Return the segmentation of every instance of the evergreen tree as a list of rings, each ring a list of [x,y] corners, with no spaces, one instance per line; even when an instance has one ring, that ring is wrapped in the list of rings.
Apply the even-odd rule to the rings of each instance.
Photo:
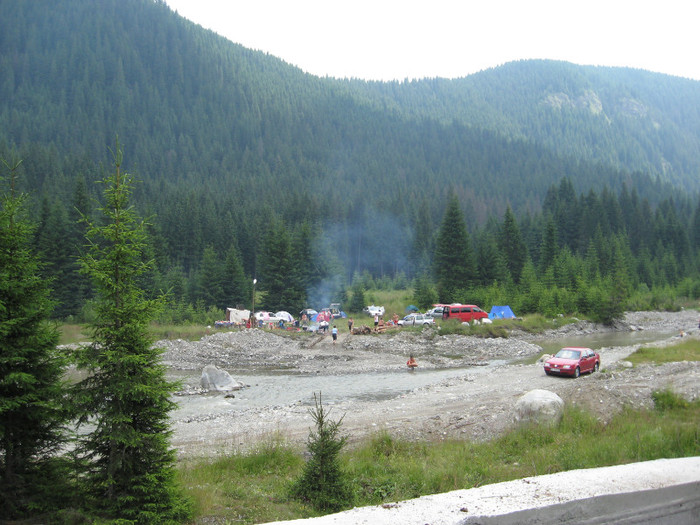
[[[63,205],[56,200],[45,197],[42,201],[40,218],[35,237],[35,246],[43,261],[43,270],[46,277],[52,280],[53,296],[57,303],[54,313],[58,318],[64,318],[71,313],[66,310],[66,303],[71,300],[70,293],[72,273],[71,271],[75,261],[71,254],[71,244],[68,238],[69,234],[68,219]]]
[[[10,191],[0,199],[0,520],[20,518],[31,512],[46,511],[52,500],[61,495],[60,484],[55,478],[52,457],[64,440],[67,415],[64,409],[63,361],[56,352],[58,333],[55,326],[46,322],[53,308],[47,281],[41,274],[41,262],[31,248],[33,230],[28,221],[25,205],[26,197],[15,190],[15,173],[19,162],[11,166],[5,164],[10,170]]]
[[[232,243],[226,255],[225,264],[224,297],[227,306],[242,306],[248,304],[252,299],[251,280],[247,278],[244,271],[241,257],[238,249],[235,243]]]
[[[67,315],[75,315],[79,313],[86,300],[91,297],[91,287],[89,278],[80,272],[80,263],[78,257],[82,253],[85,240],[86,228],[85,223],[80,217],[89,217],[91,212],[91,205],[84,176],[77,177],[72,201],[72,205],[68,212],[70,230],[67,241],[70,246],[70,252],[72,256],[71,262],[67,269],[67,279],[68,285],[64,297],[63,311]]]
[[[522,238],[522,236],[510,207],[508,207],[505,213],[504,220],[500,233],[499,244],[500,249],[504,256],[506,265],[514,282],[519,283],[523,267],[527,258],[527,250]]]
[[[320,393],[317,400],[314,393],[315,407],[310,413],[316,426],[316,431],[309,434],[308,447],[310,458],[306,464],[300,477],[291,488],[291,495],[296,498],[307,502],[317,509],[327,511],[337,511],[352,505],[353,499],[353,491],[346,474],[341,469],[339,455],[348,438],[340,435],[340,429],[342,422],[342,418],[338,421],[329,420],[330,411],[324,410]]]
[[[693,215],[691,223],[690,232],[689,239],[690,237],[691,246],[696,252],[696,253],[700,252],[700,200],[696,206]]]
[[[543,274],[553,263],[558,250],[556,227],[553,217],[550,214],[547,218],[540,250],[540,273]]]
[[[168,415],[175,407],[169,396],[175,385],[165,380],[165,368],[160,362],[161,350],[153,347],[148,332],[148,323],[163,304],[162,298],[146,300],[137,280],[151,265],[142,258],[146,234],[144,222],[139,220],[129,202],[132,191],[132,177],[121,173],[122,155],[117,142],[114,174],[105,179],[104,205],[100,210],[104,217],[103,225],[88,222],[89,251],[81,258],[83,271],[92,278],[96,293],[96,318],[92,325],[92,344],[79,354],[79,364],[88,376],[77,385],[75,396],[78,404],[79,424],[92,423],[90,430],[80,438],[76,452],[85,461],[84,490],[89,502],[99,513],[112,518],[138,523],[165,523],[181,517],[184,509],[174,485],[174,452],[169,447],[170,433]]]
[[[431,259],[434,249],[433,237],[434,233],[434,227],[427,200],[422,200],[416,214],[414,225],[413,240],[409,257],[412,268],[413,275],[421,275],[430,270]]]
[[[196,301],[202,301],[206,307],[215,307],[221,309],[227,308],[228,300],[226,293],[226,283],[228,278],[226,274],[225,261],[222,260],[212,246],[207,246],[203,253],[197,280],[197,290]]]
[[[430,281],[426,275],[421,275],[415,279],[413,299],[414,303],[422,310],[426,310],[432,307],[432,305],[436,303],[438,299],[437,293],[431,285]]]
[[[506,282],[509,274],[503,256],[499,251],[495,239],[490,235],[484,235],[478,244],[476,259],[478,280],[479,284],[487,286],[497,282]]]
[[[349,312],[361,312],[365,306],[364,287],[361,281],[358,279],[353,283],[352,288],[352,293],[350,302],[347,308]]]
[[[260,286],[266,293],[263,305],[269,310],[274,311],[291,309],[294,303],[294,289],[290,285],[293,279],[293,271],[291,243],[286,227],[278,220],[273,220],[265,236],[263,243],[260,267]]]
[[[460,209],[457,197],[453,194],[449,200],[441,226],[437,236],[434,259],[434,271],[436,278],[439,301],[446,303],[455,302],[458,290],[467,288],[472,282],[474,277],[474,269],[472,251],[464,217]]]

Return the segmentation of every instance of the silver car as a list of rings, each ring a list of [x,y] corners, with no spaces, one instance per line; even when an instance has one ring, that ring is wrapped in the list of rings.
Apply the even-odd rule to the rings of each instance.
[[[433,317],[423,314],[418,313],[414,313],[406,316],[398,321],[399,326],[429,326],[435,324]]]

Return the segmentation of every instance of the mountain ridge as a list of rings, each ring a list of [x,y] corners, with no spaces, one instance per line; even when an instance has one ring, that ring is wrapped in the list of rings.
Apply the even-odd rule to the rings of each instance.
[[[410,159],[418,148],[434,146],[411,126],[443,126],[441,133],[454,132],[474,158],[497,148],[522,150],[528,142],[551,152],[547,164],[560,163],[555,157],[569,157],[568,165],[584,162],[610,166],[610,184],[616,188],[627,177],[614,171],[643,172],[691,192],[700,188],[695,151],[700,151],[700,117],[670,104],[667,113],[649,94],[653,89],[630,86],[622,81],[639,73],[604,69],[617,75],[600,89],[589,89],[600,69],[551,61],[522,61],[454,80],[432,79],[402,83],[380,83],[315,77],[270,55],[245,48],[180,17],[163,2],[96,0],[91,6],[68,0],[47,3],[3,0],[0,5],[3,15],[3,69],[11,71],[0,88],[5,104],[0,105],[1,140],[11,147],[29,142],[55,146],[62,151],[78,151],[100,160],[118,133],[132,162],[148,177],[162,177],[165,172],[192,183],[209,178],[217,185],[231,182],[224,173],[237,173],[235,184],[256,185],[255,172],[273,174],[296,186],[300,180],[336,180],[351,169],[361,183],[376,178],[376,170],[401,178],[403,159]],[[614,125],[600,126],[600,119],[611,122],[609,84],[616,82],[629,92],[640,91],[646,98],[627,98],[627,108],[642,110],[645,120],[642,130],[614,114]],[[407,185],[429,176],[453,186],[473,185],[476,179],[459,177],[466,159],[457,159],[443,169],[413,158],[415,169]],[[700,83],[671,80],[660,74],[643,74],[668,89],[669,81],[683,94],[684,106],[700,107]],[[365,159],[347,158],[352,150],[375,156],[378,148],[397,150],[375,169],[365,166]],[[582,114],[576,103],[588,94],[600,111],[592,115]],[[591,182],[570,169],[568,174],[585,190]],[[512,179],[510,174],[484,171],[482,178]],[[562,173],[534,186],[542,194]],[[508,196],[516,209],[523,209],[517,193]],[[628,143],[615,142],[618,136],[630,137]],[[275,167],[287,163],[283,173]],[[530,80],[525,90],[522,78]]]

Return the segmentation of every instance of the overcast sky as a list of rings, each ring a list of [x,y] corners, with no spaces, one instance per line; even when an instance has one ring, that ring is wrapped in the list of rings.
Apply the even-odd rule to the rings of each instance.
[[[632,67],[700,80],[700,30],[695,1],[689,0],[438,0],[423,1],[399,0],[166,0],[167,4],[181,15],[246,47],[267,52],[314,75],[382,80],[397,80],[432,77],[457,78],[514,60],[536,58],[564,60],[578,64]]]

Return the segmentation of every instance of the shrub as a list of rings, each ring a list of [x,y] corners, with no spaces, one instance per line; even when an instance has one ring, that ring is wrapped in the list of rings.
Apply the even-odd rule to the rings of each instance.
[[[681,409],[686,408],[690,405],[687,401],[670,390],[667,389],[662,391],[656,391],[652,393],[652,397],[656,410],[663,412],[673,409]]]
[[[345,473],[341,469],[339,455],[348,438],[340,435],[340,428],[343,418],[337,421],[332,421],[328,419],[330,412],[325,410],[322,404],[321,395],[317,399],[314,393],[315,408],[310,410],[311,415],[316,425],[316,431],[310,431],[307,447],[311,457],[304,467],[301,476],[293,484],[290,491],[291,497],[308,503],[317,510],[334,512],[351,506],[354,498],[352,488]]]

